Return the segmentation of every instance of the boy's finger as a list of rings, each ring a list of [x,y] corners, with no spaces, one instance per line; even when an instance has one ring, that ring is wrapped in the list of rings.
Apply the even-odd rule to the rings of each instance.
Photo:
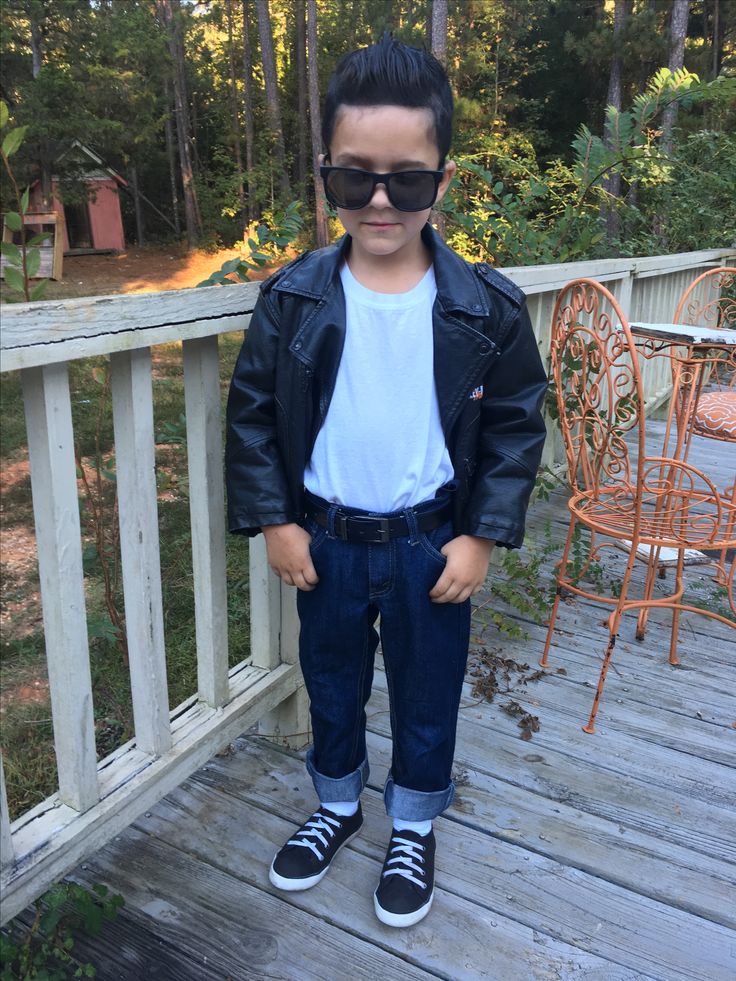
[[[430,599],[434,602],[453,602],[455,595],[459,592],[459,588],[451,577],[443,574],[429,593]]]

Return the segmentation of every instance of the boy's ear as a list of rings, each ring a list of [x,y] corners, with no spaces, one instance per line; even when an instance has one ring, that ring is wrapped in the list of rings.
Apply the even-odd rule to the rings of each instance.
[[[325,162],[326,156],[324,153],[322,153],[318,155],[318,166],[322,166]]]
[[[437,194],[436,203],[442,199],[457,169],[455,162],[451,160],[445,161],[444,173],[439,185]]]

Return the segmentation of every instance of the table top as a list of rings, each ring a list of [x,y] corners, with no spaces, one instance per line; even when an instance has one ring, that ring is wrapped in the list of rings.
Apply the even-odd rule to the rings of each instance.
[[[715,345],[736,346],[736,329],[705,327],[677,324],[637,322],[631,322],[630,326],[633,333],[637,335],[663,339],[671,342],[695,345]]]

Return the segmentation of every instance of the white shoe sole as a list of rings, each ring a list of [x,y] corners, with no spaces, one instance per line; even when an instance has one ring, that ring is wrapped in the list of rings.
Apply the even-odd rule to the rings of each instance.
[[[393,913],[384,909],[380,906],[376,895],[374,893],[374,907],[377,918],[386,925],[399,928],[411,926],[421,921],[429,912],[433,903],[434,889],[427,902],[417,910],[410,913],[402,914]]]
[[[269,872],[269,880],[276,887],[285,891],[302,891],[311,888],[319,883],[327,873],[335,859],[342,849],[358,835],[362,829],[362,825],[353,834],[342,843],[335,853],[330,863],[320,872],[312,876],[297,879],[284,877],[277,873],[274,868],[275,858],[272,862]]]

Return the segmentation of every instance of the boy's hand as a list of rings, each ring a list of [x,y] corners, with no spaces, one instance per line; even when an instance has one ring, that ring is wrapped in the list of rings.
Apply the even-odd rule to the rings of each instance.
[[[447,558],[447,563],[444,571],[429,594],[431,600],[436,603],[461,603],[479,591],[486,579],[491,553],[495,542],[474,536],[462,535],[453,539],[440,550]]]
[[[319,580],[309,552],[310,534],[296,523],[266,526],[262,528],[266,542],[269,565],[275,574],[285,583],[307,592],[314,589]]]

